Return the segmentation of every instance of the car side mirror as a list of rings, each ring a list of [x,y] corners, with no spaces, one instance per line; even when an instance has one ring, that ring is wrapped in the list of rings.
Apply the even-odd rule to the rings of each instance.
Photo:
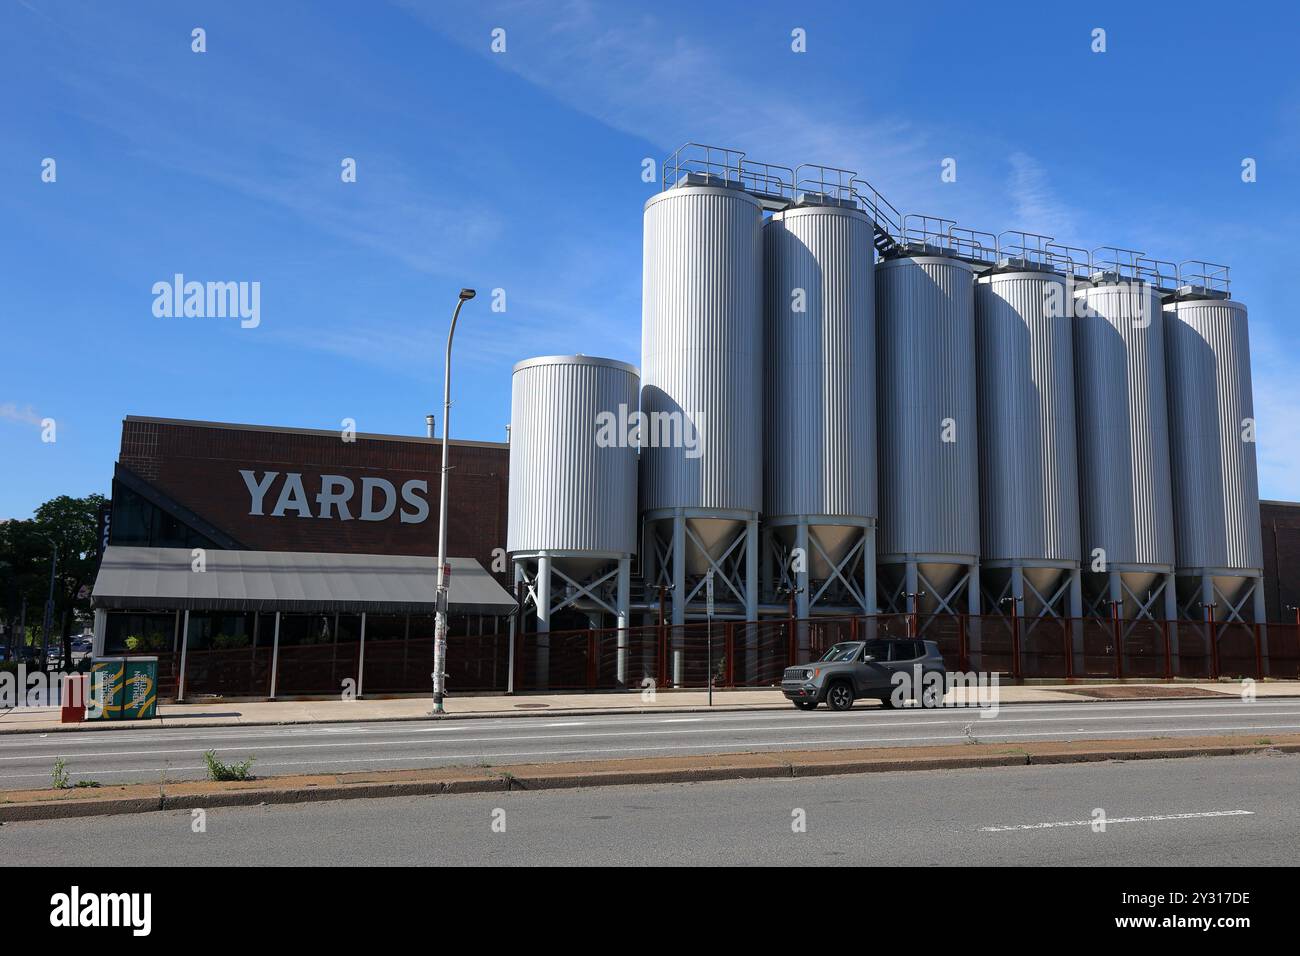
[[[863,656],[863,662],[872,662],[876,661],[876,656],[868,654]]]

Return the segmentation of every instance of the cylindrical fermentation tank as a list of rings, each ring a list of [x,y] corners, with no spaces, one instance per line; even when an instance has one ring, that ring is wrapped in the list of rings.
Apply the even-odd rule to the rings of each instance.
[[[939,594],[927,593],[919,600],[921,609],[932,608],[964,571],[975,566],[979,552],[978,473],[973,267],[962,260],[945,256],[918,256],[884,260],[876,268],[876,293],[880,518],[877,557],[881,564],[913,564]]]
[[[571,576],[584,575],[596,564],[636,552],[637,460],[633,415],[637,411],[639,378],[634,366],[612,359],[575,355],[531,358],[517,363],[513,369],[509,477],[508,551],[512,553],[560,552],[555,564]]]
[[[765,276],[765,426],[764,519],[789,549],[802,524],[836,565],[876,517],[875,308],[873,285],[873,228],[870,218],[856,209],[837,204],[799,206],[775,213],[764,226]],[[812,576],[821,579],[831,574],[828,562],[816,548],[808,547],[807,555]]]
[[[1062,586],[1064,576],[1079,566],[1080,544],[1071,304],[1064,277],[1045,268],[995,272],[979,278],[975,288],[978,367],[982,582],[998,594],[1018,568],[1032,589],[1026,588],[1020,612],[1035,616],[1042,608],[1036,593],[1049,600]]]
[[[1262,551],[1247,314],[1243,304],[1223,298],[1179,300],[1164,307],[1170,442],[1177,574],[1211,580],[1223,600],[1235,602],[1243,586],[1262,573]],[[1218,616],[1223,617],[1227,610],[1219,601]]]
[[[641,406],[647,429],[641,457],[642,512],[652,518],[683,511],[690,530],[715,559],[747,521],[756,519],[762,503],[762,285],[761,208],[759,200],[737,187],[684,185],[665,190],[645,203]],[[688,551],[688,572],[696,575],[707,570],[707,561],[697,551]]]
[[[1082,554],[1085,572],[1100,560],[1107,571],[1117,571],[1132,593],[1141,594],[1153,586],[1159,576],[1173,572],[1174,550],[1162,309],[1157,289],[1144,282],[1108,278],[1075,288],[1075,352],[1076,417],[1079,440],[1079,460]],[[1136,611],[1135,602],[1125,595],[1123,611],[1129,617]]]

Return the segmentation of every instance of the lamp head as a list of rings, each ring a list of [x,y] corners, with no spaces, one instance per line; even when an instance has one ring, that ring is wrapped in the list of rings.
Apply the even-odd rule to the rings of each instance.
[[[465,301],[469,300],[475,297],[476,293],[475,289],[465,288],[461,288],[459,295],[460,300]]]

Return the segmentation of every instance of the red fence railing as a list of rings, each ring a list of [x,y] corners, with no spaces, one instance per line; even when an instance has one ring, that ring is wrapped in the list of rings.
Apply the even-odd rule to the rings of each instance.
[[[603,690],[644,687],[706,687],[711,673],[715,687],[773,687],[788,665],[818,658],[837,641],[916,637],[936,642],[950,671],[998,672],[1013,680],[1145,679],[1300,678],[1300,625],[1111,620],[1103,618],[1012,618],[996,615],[892,615],[704,623],[516,634],[513,649],[508,634],[452,635],[448,637],[448,687],[451,692],[505,691],[513,679],[514,690]],[[274,681],[277,696],[334,695],[359,682],[366,696],[429,691],[433,652],[431,636],[396,639],[360,641],[280,646]],[[259,644],[256,648],[189,650],[185,663],[185,696],[261,697],[271,692],[273,649]],[[163,698],[175,698],[182,655],[165,652],[159,656],[159,689]]]

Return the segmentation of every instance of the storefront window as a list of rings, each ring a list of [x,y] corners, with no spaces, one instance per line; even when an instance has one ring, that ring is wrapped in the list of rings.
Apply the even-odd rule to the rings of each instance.
[[[256,615],[247,613],[191,612],[188,635],[188,645],[191,650],[236,650],[249,648],[253,645],[254,621]]]
[[[104,651],[106,656],[117,654],[167,654],[173,651],[176,638],[176,612],[128,612],[110,611],[106,614]]]

